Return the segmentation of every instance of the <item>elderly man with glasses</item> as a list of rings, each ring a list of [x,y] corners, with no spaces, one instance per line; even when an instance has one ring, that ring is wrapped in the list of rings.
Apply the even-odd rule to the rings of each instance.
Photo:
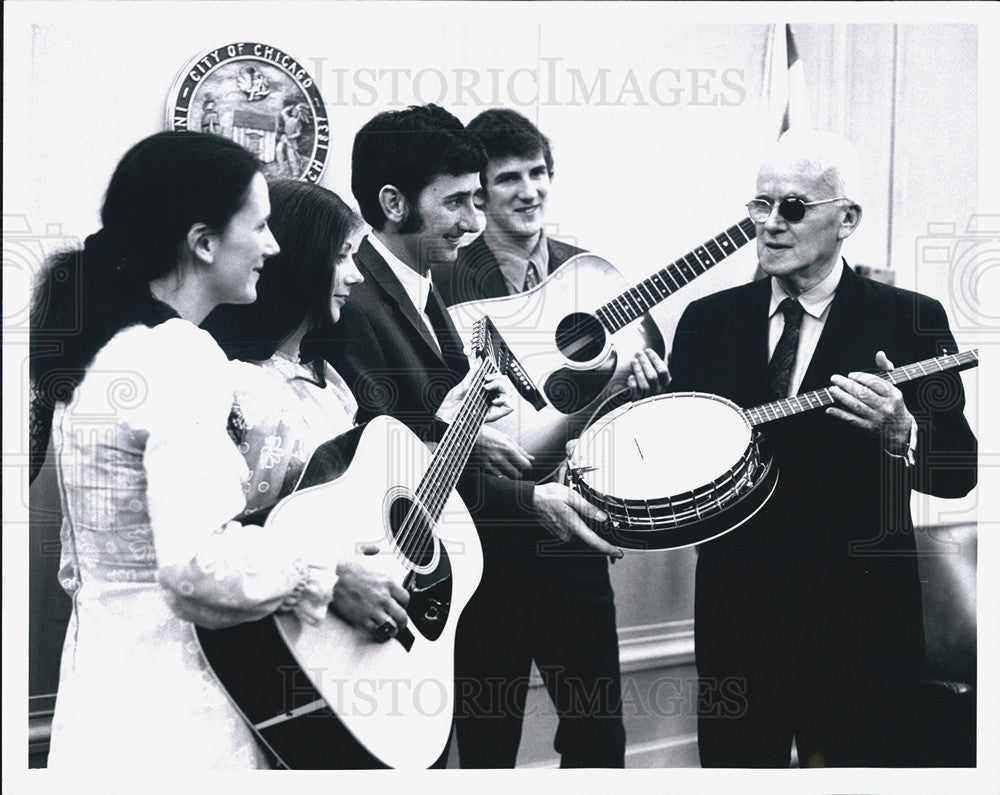
[[[842,245],[858,226],[863,212],[857,201],[860,161],[851,143],[831,133],[786,134],[761,166],[748,212],[755,223],[759,267],[769,277],[692,302],[679,321],[671,352],[672,391],[713,392],[747,408],[827,386],[835,405],[768,424],[763,442],[780,471],[775,492],[762,510],[740,528],[698,549],[695,616],[696,656],[699,677],[698,730],[702,765],[731,767],[788,766],[794,739],[800,765],[895,766],[912,762],[909,734],[920,680],[924,646],[920,586],[910,510],[911,489],[947,498],[965,496],[976,484],[976,441],[963,414],[964,396],[961,380],[952,370],[898,388],[865,370],[903,365],[957,350],[942,305],[931,298],[862,278],[841,258]]]

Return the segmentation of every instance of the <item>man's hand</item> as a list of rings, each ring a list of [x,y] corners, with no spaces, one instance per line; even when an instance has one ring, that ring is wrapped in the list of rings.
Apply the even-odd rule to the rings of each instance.
[[[847,376],[833,375],[831,379],[832,385],[829,390],[837,405],[826,409],[826,413],[880,436],[885,451],[897,455],[904,453],[908,447],[914,419],[906,407],[900,390],[887,381],[868,373],[854,372]],[[875,358],[876,367],[882,370],[890,370],[894,367],[883,351],[879,351]]]
[[[510,401],[511,388],[505,377],[498,373],[490,373],[485,376],[482,387],[486,392],[491,394],[491,405],[484,422],[493,422],[514,411]],[[472,369],[463,380],[449,391],[436,413],[440,419],[450,424],[458,413],[476,374],[476,370]]]
[[[638,352],[631,361],[632,372],[628,379],[629,397],[632,402],[647,397],[665,392],[670,382],[667,366],[654,350],[648,348],[643,351]]]
[[[408,618],[405,610],[410,593],[389,578],[366,567],[360,562],[349,560],[339,564],[336,570],[338,579],[334,587],[332,605],[337,614],[355,626],[367,630],[374,641],[385,642],[408,624]],[[363,548],[364,554],[375,554],[379,548],[370,546]]]
[[[472,455],[473,460],[486,474],[503,477],[519,478],[522,472],[530,468],[534,458],[508,435],[487,425],[482,427],[477,437]]]
[[[577,493],[564,485],[555,483],[546,483],[534,487],[534,509],[541,524],[554,535],[564,541],[575,535],[591,547],[615,559],[621,558],[624,554],[622,550],[605,541],[585,524],[584,518],[602,522],[607,520],[607,515],[586,501]]]

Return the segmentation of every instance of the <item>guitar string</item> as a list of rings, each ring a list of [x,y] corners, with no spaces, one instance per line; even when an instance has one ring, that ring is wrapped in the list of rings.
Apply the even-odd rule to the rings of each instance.
[[[412,560],[416,555],[427,550],[426,532],[421,533],[422,518],[425,511],[434,519],[434,505],[432,500],[442,463],[445,459],[451,456],[458,443],[458,436],[462,430],[462,422],[467,411],[472,406],[471,401],[463,404],[456,421],[450,427],[437,449],[429,467],[422,477],[415,492],[413,501],[400,526],[397,536],[397,543],[401,553],[407,558]],[[474,385],[480,381],[484,370],[481,366],[473,380]]]
[[[489,363],[484,362],[474,381],[475,395],[470,396],[470,409],[459,416],[453,426],[456,432],[442,443],[443,454],[435,459],[435,467],[429,468],[421,484],[426,484],[426,495],[420,500],[436,525],[445,503],[471,452],[475,437],[474,430],[481,425],[489,408],[482,389]],[[435,534],[429,529],[416,537],[418,555],[428,554],[428,550],[434,548]]]
[[[501,357],[496,350],[492,334],[486,333],[485,324],[479,327],[476,337],[476,348],[483,353],[483,361],[474,379],[474,387],[470,387],[469,398],[472,407],[467,411],[461,410],[454,424],[456,428],[455,433],[442,441],[443,454],[435,458],[424,477],[418,490],[428,483],[428,495],[422,502],[429,505],[429,512],[436,523],[457,479],[467,462],[477,435],[474,431],[482,426],[490,406],[486,391],[482,389],[486,375],[495,372],[506,372],[509,361],[504,356],[502,364],[498,365]],[[417,539],[422,544],[420,552],[426,552],[428,543],[433,546],[435,536],[431,533],[425,533]],[[450,472],[441,472],[448,464]],[[504,345],[502,350],[509,353]],[[459,448],[457,453],[451,448]],[[438,472],[431,471],[436,467]]]
[[[686,254],[625,291],[600,307],[594,313],[606,328],[613,333],[621,328],[694,279],[719,263],[755,237],[754,223],[749,219],[744,219]],[[642,288],[652,297],[655,290],[656,298],[647,298],[642,295]],[[663,284],[663,289],[655,284],[656,278]],[[706,259],[700,259],[698,252],[704,252]],[[665,277],[669,279],[673,287],[667,284]],[[629,304],[629,300],[635,304],[635,309]]]
[[[472,431],[476,424],[481,424],[486,408],[479,393],[483,379],[477,377],[475,387],[478,393],[471,398],[468,411],[458,418],[453,426],[455,431],[448,444],[443,444],[444,449],[441,456],[436,459],[437,466],[426,474],[420,499],[434,524],[438,521],[448,496],[449,496],[471,450],[474,438]],[[433,533],[427,532],[418,537],[419,552],[426,553],[429,545],[433,547],[434,539]],[[481,373],[485,375],[486,367],[484,366]]]
[[[497,356],[492,335],[485,333],[485,328],[481,328],[477,348],[485,356],[474,379],[474,386],[470,387],[469,399],[471,403],[470,411],[461,411],[454,424],[457,428],[455,434],[443,440],[442,446],[446,448],[444,456],[435,459],[438,472],[427,471],[424,480],[430,483],[427,501],[431,503],[431,514],[436,522],[471,452],[477,433],[472,432],[481,427],[489,410],[489,402],[485,391],[482,387],[488,374],[499,371],[496,364]],[[432,536],[425,535],[425,540],[432,544],[434,540]],[[450,472],[442,472],[446,464],[450,465]],[[457,454],[453,448],[458,448]]]
[[[481,365],[470,385],[467,401],[450,427],[416,490],[415,499],[400,526],[397,542],[402,553],[411,560],[427,553],[434,545],[433,531],[423,531],[423,512],[429,513],[432,523],[436,523],[447,499],[455,485],[448,480],[457,480],[456,470],[460,473],[471,450],[473,440],[467,438],[474,426],[480,424],[488,411],[488,404],[485,400],[482,389],[490,363],[487,358]],[[462,458],[462,467],[457,466],[458,458]],[[456,456],[463,446],[468,449]]]

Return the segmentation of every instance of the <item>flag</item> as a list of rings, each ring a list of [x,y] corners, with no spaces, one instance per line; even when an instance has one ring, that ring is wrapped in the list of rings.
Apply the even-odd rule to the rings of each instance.
[[[766,149],[791,127],[811,129],[812,123],[804,73],[790,25],[773,25],[766,46],[761,105],[764,117],[762,124],[762,148]]]
[[[810,129],[812,124],[803,66],[800,60],[790,24],[773,25],[768,34],[765,52],[761,102],[762,115],[761,136],[758,149],[763,156],[783,134],[793,127],[800,129]],[[753,278],[760,279],[766,275],[758,265]]]

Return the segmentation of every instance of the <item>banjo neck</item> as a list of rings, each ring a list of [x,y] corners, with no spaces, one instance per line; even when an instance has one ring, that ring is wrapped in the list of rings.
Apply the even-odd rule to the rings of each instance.
[[[744,415],[753,426],[759,425],[814,409],[827,407],[835,403],[828,387],[743,410]],[[978,365],[978,348],[969,351],[927,359],[888,371],[876,373],[878,377],[888,381],[894,385],[951,369],[973,367]]]
[[[594,314],[609,333],[614,333],[649,311],[653,307],[700,275],[729,256],[756,236],[755,224],[748,217],[741,221],[614,298],[597,309]]]

